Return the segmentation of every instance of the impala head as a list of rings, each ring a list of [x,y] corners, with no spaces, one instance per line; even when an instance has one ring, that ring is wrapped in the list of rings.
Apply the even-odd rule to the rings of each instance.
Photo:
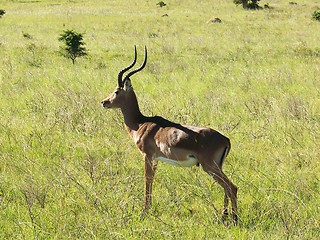
[[[114,92],[113,92],[106,98],[101,102],[104,108],[121,108],[128,100],[131,94],[129,93],[133,93],[133,89],[131,83],[130,77],[134,74],[140,71],[145,67],[147,60],[147,49],[145,46],[145,56],[144,61],[140,67],[130,72],[124,77],[123,76],[124,73],[129,70],[135,65],[137,58],[137,54],[136,45],[134,48],[134,59],[132,63],[127,67],[121,70],[118,75],[118,85]]]

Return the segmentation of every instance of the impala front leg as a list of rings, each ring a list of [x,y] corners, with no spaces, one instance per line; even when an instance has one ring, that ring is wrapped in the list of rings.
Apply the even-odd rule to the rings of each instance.
[[[141,215],[141,218],[144,218],[148,210],[151,206],[152,202],[152,186],[155,172],[156,168],[156,162],[154,162],[150,156],[144,155],[144,160],[145,164],[144,171],[145,187],[145,191],[144,208]]]

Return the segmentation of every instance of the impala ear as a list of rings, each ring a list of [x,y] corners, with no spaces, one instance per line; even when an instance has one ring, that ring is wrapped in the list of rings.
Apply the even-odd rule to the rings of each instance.
[[[124,90],[127,91],[134,89],[132,87],[131,80],[128,78],[127,77],[124,81]]]

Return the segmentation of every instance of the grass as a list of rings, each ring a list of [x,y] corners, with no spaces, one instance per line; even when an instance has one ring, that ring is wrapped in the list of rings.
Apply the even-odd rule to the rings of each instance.
[[[7,12],[0,20],[0,211],[1,239],[85,239],[255,239],[319,239],[319,171],[320,74],[319,23],[310,17],[320,4],[318,0],[302,2],[293,7],[284,1],[273,1],[271,10],[246,11],[229,1],[218,0],[214,3],[202,1],[171,1],[162,9],[152,1],[129,3],[125,1],[57,1],[3,1],[1,8]],[[199,168],[182,169],[159,163],[154,186],[154,203],[150,213],[144,221],[139,218],[143,202],[143,164],[141,156],[124,129],[121,112],[103,110],[99,102],[116,86],[116,77],[119,70],[131,62],[135,43],[141,60],[144,44],[149,48],[149,60],[145,70],[132,79],[142,110],[146,115],[161,115],[171,120],[189,124],[211,126],[231,138],[232,150],[224,166],[225,172],[239,188],[240,226],[222,225],[220,213],[223,202],[223,190]],[[57,38],[66,28],[85,33],[84,38],[90,57],[78,59],[75,65],[58,54],[60,43]],[[222,18],[222,24],[207,23],[212,17]]]

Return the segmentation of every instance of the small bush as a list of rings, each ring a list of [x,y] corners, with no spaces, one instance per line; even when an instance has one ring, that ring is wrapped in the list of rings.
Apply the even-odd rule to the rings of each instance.
[[[167,6],[165,5],[167,4],[162,1],[159,2],[155,5],[159,5],[161,7]]]
[[[87,51],[85,47],[84,48],[85,43],[83,41],[83,34],[75,32],[76,31],[71,30],[67,30],[62,34],[61,34],[59,39],[57,40],[64,42],[65,46],[60,48],[61,49],[60,53],[67,58],[71,59],[73,64],[75,63],[75,59],[78,57],[87,55]]]
[[[263,8],[259,6],[259,1],[261,0],[233,0],[233,2],[237,5],[242,5],[244,9],[249,9],[254,10],[261,9]]]
[[[258,3],[253,1],[249,3],[248,2],[247,9],[255,10],[262,9],[262,7],[258,5]]]
[[[23,33],[23,37],[26,39],[32,39],[33,38],[31,34],[27,33]]]
[[[1,9],[0,10],[0,18],[6,13],[5,10]]]
[[[320,10],[316,10],[316,12],[315,10],[312,16],[312,18],[318,21],[320,21]]]

